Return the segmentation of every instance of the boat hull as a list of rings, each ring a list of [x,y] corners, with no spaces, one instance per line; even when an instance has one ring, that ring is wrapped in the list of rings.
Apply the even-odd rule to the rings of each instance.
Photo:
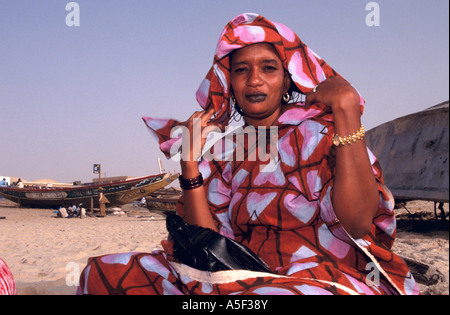
[[[177,190],[173,190],[168,189],[168,190],[163,189],[163,190],[156,191],[146,196],[146,205],[149,211],[176,212],[176,207],[181,196],[182,196],[182,192]]]
[[[449,202],[449,196],[449,111],[448,102],[446,102],[417,113],[398,118],[366,132],[366,143],[369,148],[379,160],[383,171],[383,176],[386,184],[393,194],[396,200],[421,200],[441,202]]]
[[[54,189],[36,189],[14,188],[0,188],[0,195],[7,199],[17,203],[24,207],[41,208],[57,208],[63,205],[73,204],[78,205],[82,203],[84,207],[88,208],[92,205],[95,209],[99,207],[98,199],[99,201],[100,186],[103,190],[103,193],[109,201],[108,207],[124,205],[140,199],[152,192],[167,186],[177,178],[178,174],[173,175],[168,173],[162,174],[113,183],[97,185],[76,187],[64,189],[52,188]]]

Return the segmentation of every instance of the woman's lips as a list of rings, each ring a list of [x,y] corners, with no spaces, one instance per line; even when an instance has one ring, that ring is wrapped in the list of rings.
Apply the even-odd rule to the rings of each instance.
[[[267,95],[263,93],[248,93],[250,94],[246,94],[245,97],[247,100],[247,101],[255,103],[262,102],[266,99]]]

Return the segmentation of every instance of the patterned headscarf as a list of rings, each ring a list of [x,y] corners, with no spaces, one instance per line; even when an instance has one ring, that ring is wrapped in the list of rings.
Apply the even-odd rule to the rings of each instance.
[[[230,103],[230,52],[257,43],[269,43],[273,45],[278,53],[284,67],[289,73],[293,82],[302,94],[306,94],[321,82],[330,77],[338,75],[329,65],[300,40],[298,36],[286,26],[269,20],[257,14],[251,13],[245,13],[236,17],[227,24],[221,35],[217,46],[213,65],[197,91],[196,98],[202,108],[207,109],[214,105],[217,120],[222,123],[227,124],[232,109]]]

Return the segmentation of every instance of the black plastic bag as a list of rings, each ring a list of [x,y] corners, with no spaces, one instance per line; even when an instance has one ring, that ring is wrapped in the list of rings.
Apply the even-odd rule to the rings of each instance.
[[[266,272],[272,273],[268,266],[256,255],[248,248],[210,229],[197,226],[190,225],[184,222],[182,218],[174,214],[169,214],[166,219],[167,229],[173,241],[174,255],[181,263],[185,264],[197,269],[206,271],[235,270],[248,270]]]

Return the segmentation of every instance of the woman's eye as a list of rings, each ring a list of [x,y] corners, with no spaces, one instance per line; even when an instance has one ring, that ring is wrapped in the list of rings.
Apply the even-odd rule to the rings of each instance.
[[[265,66],[263,67],[264,71],[276,71],[277,69],[276,67],[272,66]]]
[[[245,71],[247,69],[243,67],[240,68],[237,68],[233,71],[236,73],[240,73]]]

